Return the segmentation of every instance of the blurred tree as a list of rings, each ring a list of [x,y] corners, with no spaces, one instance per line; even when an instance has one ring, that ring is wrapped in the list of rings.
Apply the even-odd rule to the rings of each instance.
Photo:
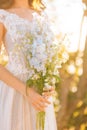
[[[80,103],[81,99],[82,101],[84,97],[87,93],[87,33],[86,36],[85,49],[84,51],[82,59],[83,57],[83,73],[81,77],[80,75],[79,81],[77,85],[77,92],[75,93],[70,92],[70,87],[72,83],[75,84],[75,80],[79,77],[77,76],[76,78],[76,75],[72,75],[71,73],[71,75],[66,72],[66,65],[64,65],[64,71],[62,67],[62,70],[60,70],[61,77],[63,80],[60,85],[61,86],[60,89],[60,94],[61,108],[58,114],[58,118],[57,116],[58,122],[58,126],[59,130],[66,130],[66,129],[68,125],[68,123],[70,119],[72,114],[76,108],[79,101]],[[74,64],[77,56],[78,58],[78,56],[80,53],[79,51],[75,53],[70,55],[70,61],[67,62],[67,65],[69,65],[69,63],[73,61]],[[87,16],[87,8],[84,12],[84,16],[83,17],[82,22],[83,24],[84,17]],[[87,0],[82,1],[87,5]],[[82,122],[78,120],[78,124],[76,125],[78,125]],[[72,128],[75,130],[79,130],[78,128],[76,129]],[[75,119],[72,119],[72,123],[73,122],[74,122],[73,120]],[[74,113],[77,114],[78,116],[78,113]],[[84,130],[86,130],[85,128]]]
[[[75,109],[76,105],[80,99],[81,100],[84,96],[86,92],[87,94],[87,35],[86,33],[85,47],[84,53],[83,56],[83,73],[79,80],[78,86],[78,90],[76,94],[76,99],[73,101],[72,106],[73,107],[69,108],[71,112]],[[86,16],[87,18],[87,8],[84,12],[84,18]],[[83,0],[86,5],[87,5],[87,0]],[[68,112],[69,112],[69,111],[68,110]]]

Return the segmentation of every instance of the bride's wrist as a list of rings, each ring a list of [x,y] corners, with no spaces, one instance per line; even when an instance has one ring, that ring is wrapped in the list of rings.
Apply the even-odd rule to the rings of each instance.
[[[26,91],[26,86],[23,82],[20,86],[21,90],[20,88],[20,92],[25,98],[27,96]]]

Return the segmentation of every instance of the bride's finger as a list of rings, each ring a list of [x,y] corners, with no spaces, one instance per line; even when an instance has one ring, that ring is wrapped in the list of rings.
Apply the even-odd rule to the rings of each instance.
[[[35,103],[32,103],[33,106],[36,110],[41,111],[45,111],[45,107],[43,107],[39,104]]]
[[[47,103],[45,99],[44,101],[44,98],[42,96],[38,96],[40,97],[32,98],[31,97],[30,102],[36,104],[40,104],[38,105],[44,108],[47,107]]]
[[[39,97],[39,99],[40,101],[47,104],[50,104],[50,101],[49,101],[43,97],[43,94],[40,99]]]

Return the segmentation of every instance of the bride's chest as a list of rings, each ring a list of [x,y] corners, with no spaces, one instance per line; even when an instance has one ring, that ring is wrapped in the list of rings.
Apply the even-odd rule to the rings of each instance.
[[[18,18],[17,16],[15,17],[11,17],[13,16],[9,15],[6,20],[7,31],[6,35],[8,35],[9,33],[9,35],[13,41],[20,40],[24,39],[22,38],[26,39],[30,38],[31,34],[34,38],[35,37],[42,35],[43,30],[42,26],[43,27],[42,23],[36,19],[34,19],[31,21],[26,20],[22,18]]]
[[[43,40],[43,31],[42,26],[40,22],[32,20],[34,21],[30,22],[26,20],[12,17],[9,16],[6,20],[6,24],[8,25],[7,27],[7,31],[6,33],[4,41],[5,40],[6,47],[9,53],[15,46],[16,45],[21,46],[25,44],[25,45],[30,44],[32,44],[34,42],[40,42],[40,44]]]

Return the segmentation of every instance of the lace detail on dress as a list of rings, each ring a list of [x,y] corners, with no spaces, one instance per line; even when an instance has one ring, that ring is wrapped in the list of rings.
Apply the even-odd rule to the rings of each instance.
[[[35,43],[42,44],[43,47],[43,44],[47,44],[49,46],[52,41],[54,41],[54,35],[51,29],[51,26],[49,26],[49,21],[47,15],[43,11],[40,16],[37,12],[33,13],[33,17],[32,21],[29,21],[13,13],[10,13],[4,10],[0,10],[0,22],[2,22],[5,26],[7,30],[6,37],[5,35],[5,40],[7,47],[9,57],[9,61],[6,67],[10,71],[15,75],[26,74],[28,77],[28,79],[33,72],[29,72],[28,69],[26,62],[26,57],[25,59],[26,52],[31,50],[32,44],[33,42],[35,47]]]

